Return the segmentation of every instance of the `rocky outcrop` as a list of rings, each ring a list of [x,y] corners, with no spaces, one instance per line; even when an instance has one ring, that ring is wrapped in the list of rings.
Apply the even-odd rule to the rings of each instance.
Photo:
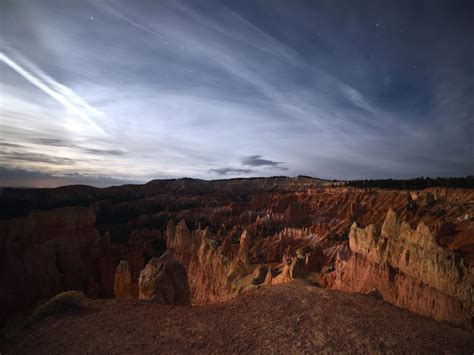
[[[271,284],[281,284],[289,282],[295,279],[303,279],[308,275],[308,271],[306,254],[303,250],[299,249],[296,254],[296,256],[292,256],[287,253],[284,257],[281,270],[281,273],[275,276],[274,275],[275,270],[269,270],[269,278],[272,277]]]
[[[422,221],[416,229],[412,229],[407,222],[400,223],[393,211],[389,210],[379,235],[372,224],[365,228],[358,228],[356,224],[351,227],[349,242],[351,253],[348,258],[338,257],[334,274],[329,286],[336,289],[354,292],[368,293],[376,291],[388,302],[424,316],[462,326],[472,326],[474,317],[474,271],[472,266],[467,265],[463,259],[454,253],[439,246],[434,236]]]
[[[70,207],[48,211],[32,211],[28,217],[0,221],[0,315],[1,319],[14,312],[34,305],[40,300],[47,299],[64,290],[83,290],[88,297],[111,297],[113,293],[114,268],[109,239],[99,235],[95,229],[95,215],[91,208]]]
[[[159,258],[155,257],[151,259],[140,273],[138,281],[138,289],[139,299],[148,300],[163,304],[186,305],[191,305],[191,296],[186,271],[182,265],[172,257],[171,253],[167,252]]]
[[[117,267],[115,275],[114,284],[114,294],[116,298],[121,299],[133,299],[138,297],[138,290],[137,283],[132,281],[132,277],[129,269],[129,265],[127,261],[121,261]]]
[[[184,220],[181,220],[175,228],[174,224],[170,221],[168,224],[167,231],[167,246],[169,250],[173,250],[178,253],[185,254],[189,254],[193,252],[194,246],[195,241],[188,228]]]
[[[220,246],[218,242],[210,238],[209,231],[200,229],[190,232],[183,219],[176,227],[171,221],[167,228],[167,246],[171,253],[185,266],[190,284],[193,304],[203,304],[219,302],[230,298],[242,291],[243,287],[240,281],[253,272],[249,257],[249,249],[250,237],[247,231],[242,232],[238,251],[232,260],[228,256],[233,254],[228,240]]]
[[[251,271],[249,253],[250,237],[247,231],[244,231],[240,237],[240,241],[239,250],[237,256],[231,261],[227,277],[231,281],[235,279],[244,275],[248,275]]]
[[[187,268],[192,290],[193,300],[193,304],[199,305],[201,304],[214,303],[227,300],[231,297],[231,283],[228,277],[231,260],[224,256],[216,241],[208,238],[208,232],[198,230],[193,233],[196,239],[196,245],[200,245],[196,251],[196,257],[192,258]]]

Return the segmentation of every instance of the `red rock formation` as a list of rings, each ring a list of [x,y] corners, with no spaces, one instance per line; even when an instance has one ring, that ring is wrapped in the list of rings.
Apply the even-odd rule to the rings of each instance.
[[[167,242],[168,248],[173,254],[186,268],[191,288],[193,304],[202,304],[218,302],[231,298],[241,290],[240,282],[242,278],[252,273],[248,252],[250,239],[246,230],[242,233],[238,252],[235,258],[230,259],[223,254],[229,255],[229,244],[223,244],[220,248],[217,241],[210,239],[208,230],[196,230],[191,233],[182,219],[176,227],[170,222],[167,228]]]
[[[101,237],[94,228],[95,218],[93,211],[89,208],[78,208],[65,208],[44,212],[34,211],[27,217],[4,221],[0,221],[0,307],[0,319],[15,311],[33,305],[40,300],[49,298],[64,290],[83,290],[88,297],[109,297],[113,295],[113,281],[114,269],[111,252],[110,241],[105,237]]]
[[[331,288],[354,292],[369,293],[375,291],[381,295],[385,301],[419,314],[439,320],[462,326],[472,326],[474,314],[474,268],[466,264],[462,258],[439,246],[427,226],[421,221],[415,231],[405,222],[399,223],[394,212],[389,209],[380,234],[376,232],[375,227],[371,225],[364,229],[359,228],[354,224],[349,235],[350,257],[345,260],[341,257],[336,262],[336,269],[333,276],[335,278],[328,283]]]
[[[333,271],[338,254],[341,261],[348,260],[350,253],[348,237],[353,222],[362,227],[372,224],[379,231],[384,222],[387,209],[392,208],[401,219],[413,226],[421,221],[432,230],[442,248],[462,257],[467,264],[474,265],[474,204],[474,191],[466,189],[430,189],[415,192],[341,187],[306,178],[265,178],[261,179],[235,179],[209,182],[189,179],[154,181],[147,184],[99,189],[77,186],[54,189],[0,190],[0,218],[24,214],[34,208],[47,209],[57,206],[90,204],[97,216],[96,227],[103,237],[94,232],[94,221],[81,221],[80,215],[64,218],[53,228],[47,223],[50,214],[68,214],[67,209],[44,213],[33,225],[28,221],[33,217],[0,222],[0,276],[7,288],[0,288],[0,300],[8,300],[1,304],[26,306],[67,288],[77,288],[85,291],[89,297],[112,297],[114,290],[114,272],[119,260],[127,260],[131,282],[135,283],[147,260],[159,256],[168,248],[187,271],[194,304],[224,301],[245,290],[274,282],[287,282],[308,272],[311,279],[323,285],[334,281]],[[415,280],[422,280],[425,275],[412,275],[398,265],[396,269]],[[128,275],[119,272],[119,281],[128,283]],[[367,259],[357,256],[359,270]],[[440,284],[430,287],[447,294]],[[298,250],[304,250],[304,258],[298,258]],[[253,237],[239,239],[243,232]],[[177,225],[167,222],[184,220]],[[49,287],[55,290],[41,291]]]
[[[240,241],[239,250],[237,255],[232,261],[229,266],[227,278],[232,281],[238,277],[242,277],[242,276],[250,274],[251,272],[249,253],[250,237],[247,231],[244,231],[240,237]]]
[[[288,253],[284,255],[281,271],[281,273],[275,276],[272,273],[272,284],[281,284],[289,282],[295,279],[303,279],[307,277],[308,273],[308,268],[306,254],[303,250],[299,249],[296,254],[296,256],[292,256]]]
[[[114,284],[114,294],[116,298],[121,299],[133,299],[138,297],[138,286],[136,282],[132,282],[132,278],[127,261],[121,261],[117,267],[115,275]]]
[[[182,265],[171,256],[168,251],[159,258],[155,257],[151,259],[140,273],[138,281],[138,287],[139,299],[150,300],[162,304],[187,305],[191,305],[191,295],[186,271]]]

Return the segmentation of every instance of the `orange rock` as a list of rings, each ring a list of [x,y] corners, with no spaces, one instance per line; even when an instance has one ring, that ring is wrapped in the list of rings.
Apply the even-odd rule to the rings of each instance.
[[[123,260],[119,264],[116,270],[114,282],[114,293],[116,298],[121,299],[132,299],[138,297],[138,291],[137,284],[132,282],[132,278],[130,272],[128,262]]]

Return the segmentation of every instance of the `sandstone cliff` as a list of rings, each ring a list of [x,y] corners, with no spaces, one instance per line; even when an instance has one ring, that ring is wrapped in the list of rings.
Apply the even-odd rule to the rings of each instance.
[[[393,211],[389,210],[379,234],[373,224],[365,228],[359,228],[353,223],[349,236],[350,256],[346,259],[339,257],[336,262],[336,269],[329,283],[330,287],[351,292],[378,293],[385,301],[419,314],[439,320],[462,326],[472,326],[474,314],[474,270],[459,255],[439,246],[434,236],[422,221],[416,229],[412,229],[406,222],[400,223]]]

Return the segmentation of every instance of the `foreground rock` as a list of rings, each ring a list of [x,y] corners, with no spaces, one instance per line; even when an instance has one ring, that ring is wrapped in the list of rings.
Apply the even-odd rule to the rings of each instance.
[[[151,259],[140,273],[138,281],[138,287],[139,299],[150,300],[162,304],[187,305],[191,305],[191,295],[186,271],[182,265],[171,256],[168,251],[159,258],[155,257]]]
[[[351,292],[376,293],[388,302],[418,314],[464,327],[472,327],[474,323],[474,270],[460,256],[439,246],[429,228],[420,221],[415,231],[406,222],[400,223],[393,211],[389,210],[379,235],[375,230],[375,226],[371,225],[364,229],[353,225],[349,237],[349,243],[351,254],[347,259],[339,258],[336,263],[336,269],[329,284],[332,288]]]
[[[284,285],[264,287],[241,295],[226,303],[196,307],[184,307],[154,304],[133,300],[93,300],[84,312],[73,312],[44,319],[26,332],[19,335],[3,349],[7,354],[64,353],[105,353],[110,354],[129,353],[192,354],[196,353],[209,354],[248,353],[268,354],[335,353],[410,353],[433,354],[442,353],[471,354],[474,349],[474,338],[471,332],[424,318],[364,295],[340,292],[308,286],[301,280]]]

